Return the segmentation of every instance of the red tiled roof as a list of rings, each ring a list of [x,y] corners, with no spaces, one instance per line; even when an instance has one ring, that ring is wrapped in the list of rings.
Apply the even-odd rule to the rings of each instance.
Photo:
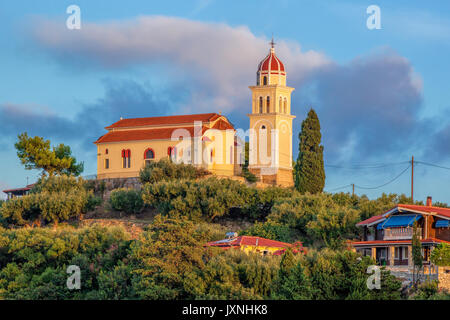
[[[160,128],[153,128],[138,130],[130,130],[110,131],[101,137],[93,143],[102,143],[111,142],[130,141],[150,140],[163,139],[171,139],[173,132],[178,129],[184,129],[188,131],[191,136],[194,136],[194,126],[186,126],[184,127]],[[234,131],[234,126],[227,121],[220,119],[211,127],[211,129],[226,130],[230,129]],[[202,129],[202,135],[210,128],[203,126]],[[155,119],[153,118],[141,118],[144,119]],[[216,117],[210,117],[211,120]],[[207,114],[210,115],[219,115],[215,114]],[[208,140],[206,136],[204,140]],[[127,120],[133,120],[132,118]],[[164,124],[170,124],[169,122]]]
[[[376,215],[378,216],[373,216],[356,224],[357,226],[366,225],[381,219],[384,217],[381,215]]]
[[[282,242],[263,238],[254,236],[240,236],[235,238],[216,241],[207,243],[206,246],[225,247],[235,247],[248,245],[252,246],[275,247],[285,248],[288,247],[292,247],[292,244]]]
[[[430,206],[416,205],[400,204],[396,207],[407,209],[424,212],[429,213],[434,213],[448,217],[450,217],[450,208],[446,208]]]
[[[96,141],[93,143],[102,143],[113,142],[130,141],[150,140],[165,139],[171,139],[172,135],[174,131],[180,129],[186,129],[192,137],[194,134],[194,127],[176,127],[174,128],[163,128],[149,129],[137,130],[115,131],[111,131],[106,134],[102,136]],[[208,128],[206,127],[202,127],[202,136]]]
[[[213,129],[224,130],[230,129],[234,129],[234,127],[228,122],[221,119],[222,120],[217,121],[212,127]]]
[[[209,122],[217,119],[221,116],[216,113],[207,113],[205,114],[179,115],[171,116],[152,117],[140,118],[122,119],[105,128],[108,129],[115,128],[134,127],[148,126],[159,125],[171,125],[192,123],[195,121]]]
[[[21,191],[27,191],[31,190],[31,188],[36,184],[30,184],[25,187],[21,188],[17,188],[13,189],[3,190],[4,193],[14,192]]]
[[[395,209],[401,209],[412,210],[427,213],[435,213],[450,218],[450,208],[445,208],[432,206],[416,205],[402,204],[398,204],[398,205],[391,209],[385,212],[381,215],[374,216],[370,218],[360,222],[355,225],[360,226],[361,226],[373,223],[384,218],[383,215]]]

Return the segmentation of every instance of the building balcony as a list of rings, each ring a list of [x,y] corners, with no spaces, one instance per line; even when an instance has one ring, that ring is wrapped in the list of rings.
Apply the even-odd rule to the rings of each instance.
[[[384,231],[383,240],[411,240],[413,235],[413,228],[411,227],[406,227],[404,228],[395,228],[385,229]],[[419,239],[423,238],[422,237],[422,232],[421,228],[417,228],[417,231],[419,235]]]

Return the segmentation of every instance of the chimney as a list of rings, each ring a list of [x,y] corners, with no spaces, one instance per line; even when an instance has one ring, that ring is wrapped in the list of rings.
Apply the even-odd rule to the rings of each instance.
[[[432,197],[430,196],[427,197],[426,206],[431,207],[432,205]]]

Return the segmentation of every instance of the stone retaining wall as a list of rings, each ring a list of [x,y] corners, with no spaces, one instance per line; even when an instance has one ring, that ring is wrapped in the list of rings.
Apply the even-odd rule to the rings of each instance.
[[[438,280],[439,278],[439,288],[443,288],[449,290],[450,292],[450,267],[439,267]]]

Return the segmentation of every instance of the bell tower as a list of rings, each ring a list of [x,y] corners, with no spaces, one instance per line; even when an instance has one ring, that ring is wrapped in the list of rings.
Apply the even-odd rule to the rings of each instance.
[[[260,63],[258,67],[257,74],[256,85],[248,87],[252,90],[252,109],[249,115],[250,121],[250,143],[249,170],[259,178],[261,182],[275,185],[286,186],[293,186],[292,163],[292,122],[295,116],[291,115],[291,94],[294,88],[286,86],[286,73],[284,65],[275,53],[275,44],[272,39],[269,53]]]

